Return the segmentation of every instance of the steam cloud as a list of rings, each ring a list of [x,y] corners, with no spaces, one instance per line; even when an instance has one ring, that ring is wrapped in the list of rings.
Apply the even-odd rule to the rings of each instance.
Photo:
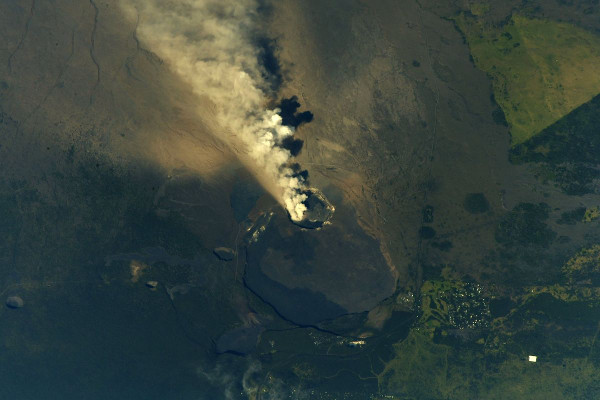
[[[281,147],[282,142],[293,135],[293,129],[283,125],[277,109],[268,109],[265,105],[269,86],[265,78],[265,71],[259,62],[260,50],[256,44],[258,8],[258,0],[122,0],[121,4],[126,12],[139,16],[137,34],[140,40],[167,63],[170,69],[189,85],[194,93],[202,99],[208,98],[214,106],[214,117],[220,130],[219,137],[236,151],[241,160],[251,165],[253,171],[266,188],[287,210],[293,220],[301,220],[306,210],[307,188],[303,177],[296,175],[289,165],[292,156],[290,151]]]
[[[302,400],[307,400],[312,398],[312,394],[301,386],[291,386],[282,380],[270,374],[266,374],[260,362],[250,357],[245,360],[237,359],[234,365],[231,360],[223,359],[219,360],[216,365],[212,370],[208,371],[200,367],[197,370],[198,375],[207,380],[211,385],[222,390],[223,398],[227,400],[232,400],[240,397],[235,394],[243,393],[248,399],[281,400],[287,399]],[[269,379],[265,380],[265,375],[269,375]],[[239,369],[242,367],[243,371]]]

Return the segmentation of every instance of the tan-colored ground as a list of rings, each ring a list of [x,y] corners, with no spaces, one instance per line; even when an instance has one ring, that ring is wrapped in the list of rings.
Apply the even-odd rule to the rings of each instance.
[[[220,141],[218,129],[212,120],[210,103],[191,95],[189,91],[158,57],[136,37],[136,21],[124,19],[115,1],[74,2],[66,0],[53,5],[39,1],[25,5],[5,6],[2,25],[9,40],[5,42],[0,54],[7,62],[0,65],[3,95],[0,106],[11,124],[2,144],[2,168],[15,178],[37,181],[47,194],[54,193],[54,202],[68,202],[68,193],[52,192],[53,181],[45,177],[46,171],[68,170],[67,155],[75,159],[75,165],[84,156],[97,154],[118,168],[126,170],[140,166],[155,166],[164,172],[168,179],[158,186],[154,202],[157,215],[163,217],[178,215],[186,220],[189,228],[207,247],[225,244],[233,246],[240,233],[227,206],[234,177],[245,162],[234,157],[235,152]],[[388,153],[398,150],[403,154],[415,153],[408,142],[405,148],[382,151],[387,145],[376,137],[378,127],[385,124],[389,108],[378,114],[372,112],[373,101],[367,89],[375,83],[370,74],[385,76],[386,81],[381,83],[383,96],[388,96],[386,89],[394,85],[410,94],[392,109],[402,112],[411,124],[417,124],[420,117],[413,90],[404,76],[395,74],[389,60],[369,58],[366,66],[360,58],[359,91],[364,93],[355,115],[341,107],[333,108],[325,115],[330,104],[305,100],[301,89],[295,90],[295,78],[290,76],[290,84],[281,95],[299,94],[304,107],[315,112],[317,120],[307,126],[307,133],[326,123],[346,139],[342,140],[326,131],[306,139],[303,153],[298,160],[311,174],[311,183],[327,192],[344,194],[334,200],[352,205],[364,229],[381,242],[380,248],[387,262],[389,280],[385,293],[372,294],[376,300],[391,294],[398,275],[407,282],[406,263],[397,265],[398,252],[392,253],[389,239],[381,229],[383,218],[374,199],[382,193],[376,185],[382,178],[378,175],[388,169],[386,165]],[[322,82],[342,70],[327,70],[330,65],[322,65]],[[399,169],[408,168],[407,174],[412,174],[412,167],[394,166],[385,179],[395,179]],[[281,53],[282,68],[288,69],[293,63]],[[401,124],[405,117],[390,116],[392,123]],[[279,18],[286,18],[281,7],[275,15]],[[340,117],[345,128],[337,130]],[[410,229],[413,238],[417,229],[413,225]],[[345,303],[352,302],[347,291]],[[297,51],[290,42],[289,51]]]
[[[297,134],[305,143],[297,160],[309,171],[311,184],[336,197],[330,200],[352,206],[363,229],[378,240],[394,279],[404,288],[417,288],[423,252],[419,232],[424,204],[435,205],[435,227],[440,236],[483,231],[478,236],[454,245],[458,255],[439,255],[467,271],[477,262],[463,260],[466,253],[476,261],[481,250],[494,245],[487,219],[502,211],[499,194],[511,180],[505,156],[508,140],[506,129],[493,123],[489,98],[488,80],[469,62],[467,49],[449,21],[444,22],[417,3],[400,5],[393,2],[283,2],[277,3],[268,22],[270,34],[277,40],[277,53],[285,76],[281,96],[298,95],[303,108],[316,114],[314,121],[301,127]],[[228,147],[218,141],[210,116],[210,105],[191,96],[187,89],[135,35],[136,21],[124,20],[113,1],[80,2],[64,1],[51,5],[42,1],[25,5],[4,5],[2,28],[8,39],[0,50],[2,85],[2,109],[7,131],[0,149],[2,168],[13,176],[38,179],[43,192],[52,193],[52,180],[42,179],[46,171],[68,167],[61,164],[68,154],[101,154],[126,169],[141,165],[155,165],[174,178],[161,184],[155,200],[158,215],[169,215],[169,206],[188,220],[189,227],[209,245],[231,244],[239,234],[229,211],[222,215],[208,212],[227,203],[232,180],[240,165]],[[486,193],[494,214],[472,217],[461,208],[465,194],[475,192]],[[67,194],[57,193],[54,202],[68,202]],[[465,97],[481,99],[466,102]]]
[[[436,216],[447,221],[446,226],[461,226],[470,232],[481,223],[470,220],[460,205],[466,193],[482,191],[488,193],[494,207],[499,207],[497,194],[502,186],[496,177],[499,168],[508,168],[503,151],[509,142],[506,130],[494,125],[490,117],[492,108],[483,88],[489,87],[486,77],[469,62],[468,51],[451,22],[440,23],[437,17],[417,3],[401,4],[392,1],[368,2],[286,2],[277,5],[272,27],[289,80],[283,93],[298,94],[304,107],[315,112],[315,121],[298,131],[306,143],[300,159],[318,186],[331,182],[343,190],[346,198],[357,210],[359,220],[364,227],[381,241],[384,250],[398,274],[400,285],[412,286],[421,244],[418,236],[424,204],[436,205]],[[466,103],[458,89],[482,101]]]

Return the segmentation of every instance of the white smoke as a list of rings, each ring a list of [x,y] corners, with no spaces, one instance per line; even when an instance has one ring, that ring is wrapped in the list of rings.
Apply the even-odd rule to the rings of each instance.
[[[137,34],[143,44],[164,60],[172,71],[188,84],[196,95],[203,99],[208,98],[214,105],[214,117],[219,128],[218,136],[235,150],[243,161],[253,164],[252,168],[263,184],[285,207],[293,220],[302,220],[306,207],[303,203],[307,198],[304,179],[297,176],[289,166],[292,153],[281,147],[282,141],[293,134],[293,130],[283,125],[277,109],[270,110],[265,107],[267,86],[259,60],[260,50],[255,43],[258,4],[256,0],[121,0],[123,9],[139,20]]]

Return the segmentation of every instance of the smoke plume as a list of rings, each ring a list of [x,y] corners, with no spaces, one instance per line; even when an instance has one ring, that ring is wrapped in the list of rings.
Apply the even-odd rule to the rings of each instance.
[[[307,197],[304,178],[296,174],[290,166],[291,152],[281,145],[294,134],[293,129],[283,125],[277,109],[268,109],[266,101],[270,88],[266,78],[267,73],[259,61],[261,49],[258,43],[257,21],[259,3],[255,0],[121,0],[122,8],[134,18],[138,18],[137,36],[148,48],[159,56],[191,89],[198,96],[200,105],[208,99],[212,105],[210,112],[218,131],[214,133],[234,150],[242,162],[246,163],[266,188],[287,210],[293,220],[301,220],[306,210],[304,202]],[[209,111],[204,107],[200,112],[204,115]]]

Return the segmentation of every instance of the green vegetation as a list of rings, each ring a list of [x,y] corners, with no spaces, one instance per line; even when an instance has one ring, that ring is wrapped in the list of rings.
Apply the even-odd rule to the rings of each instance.
[[[593,221],[600,217],[600,208],[597,206],[589,208],[588,207],[585,211],[583,218],[583,222],[587,222],[588,223]]]
[[[600,328],[597,317],[600,313],[600,290],[592,286],[562,285],[527,287],[509,297],[490,294],[484,295],[483,288],[476,284],[451,280],[424,281],[421,291],[421,316],[406,339],[393,345],[393,356],[377,375],[380,394],[389,399],[461,399],[474,398],[497,399],[513,398],[540,399],[578,399],[599,398],[600,390],[596,377],[600,361],[600,349],[596,344]],[[585,277],[596,272],[600,264],[600,244],[578,253],[564,265],[563,271],[572,283],[574,274]],[[468,315],[483,315],[476,319],[490,322],[473,326],[457,324],[454,315],[460,309],[469,310]],[[537,355],[538,363],[527,362],[527,355]]]
[[[397,396],[401,399],[463,399],[474,398],[474,393],[470,393],[470,387],[476,383],[478,374],[477,370],[483,366],[480,360],[474,359],[471,354],[455,351],[451,346],[435,343],[423,332],[413,330],[405,340],[393,346],[395,357],[389,362],[378,376],[380,392]],[[464,365],[468,368],[460,368]]]
[[[473,15],[480,16],[481,16],[488,12],[490,8],[489,4],[485,2],[474,2],[470,4],[470,11]]]
[[[558,363],[549,362],[541,357],[537,363],[526,362],[527,353],[519,356],[510,355],[501,360],[486,355],[484,351],[472,348],[460,348],[435,343],[421,332],[413,331],[405,341],[394,346],[395,358],[387,364],[384,370],[379,376],[380,391],[393,399],[515,399],[591,399],[600,397],[600,389],[597,383],[597,370],[594,363],[584,358],[567,358]]]
[[[571,283],[588,280],[596,286],[600,281],[600,245],[595,245],[587,249],[583,249],[568,261],[563,267],[563,272]]]
[[[513,145],[517,145],[526,141],[566,115],[576,108],[589,101],[600,92],[600,76],[597,72],[597,67],[600,63],[600,38],[584,30],[569,24],[546,20],[530,19],[520,15],[515,15],[502,27],[491,25],[475,15],[485,13],[485,6],[477,7],[470,13],[463,13],[455,19],[457,25],[466,37],[476,66],[490,75],[492,81],[495,98],[505,115],[511,131]],[[500,116],[495,116],[495,120],[502,122]]]
[[[549,206],[544,203],[535,204],[529,203],[521,203],[516,206],[510,212],[503,216],[496,229],[495,234],[496,241],[507,246],[522,245],[534,245],[544,247],[548,247],[550,243],[555,239],[556,233],[551,230],[544,221],[548,219],[549,215]]]
[[[436,328],[467,328],[472,329],[485,327],[489,322],[490,315],[488,301],[482,294],[482,287],[475,283],[450,280],[432,280],[424,282],[421,291],[421,316],[419,320],[419,326],[433,333]]]
[[[600,96],[597,96],[589,102],[579,107],[557,122],[551,125],[538,135],[512,148],[510,154],[511,161],[515,163],[533,162],[537,163],[536,176],[543,182],[552,181],[567,194],[578,195],[594,192],[594,181],[600,177],[600,172],[596,167],[600,162],[600,137],[599,133],[600,121]]]
[[[600,139],[598,132],[600,125],[600,96],[596,96],[588,102],[582,105],[558,121],[547,128],[537,136],[511,149],[511,162],[546,162],[556,165],[569,162],[597,163],[600,156]]]
[[[286,382],[301,387],[309,387],[315,383],[331,385],[332,397],[318,397],[325,399],[343,398],[334,390],[347,389],[350,381],[357,385],[353,390],[363,395],[348,398],[394,399],[522,399],[587,399],[600,397],[600,389],[596,378],[600,362],[600,348],[597,344],[600,327],[597,320],[600,313],[600,286],[578,282],[579,278],[589,279],[600,267],[600,244],[575,254],[563,267],[564,284],[515,288],[486,287],[474,282],[451,279],[451,267],[444,266],[434,279],[426,280],[421,287],[418,318],[409,330],[405,324],[414,319],[402,317],[396,326],[407,329],[395,333],[393,315],[383,331],[366,337],[364,346],[360,348],[348,346],[348,339],[313,330],[308,338],[297,329],[265,332],[261,337],[260,354],[281,365],[273,379],[286,370]],[[548,210],[542,205],[517,205],[516,210],[525,209],[543,219]],[[527,355],[537,355],[537,363],[527,362]],[[289,357],[293,353],[304,353],[296,357]]]

